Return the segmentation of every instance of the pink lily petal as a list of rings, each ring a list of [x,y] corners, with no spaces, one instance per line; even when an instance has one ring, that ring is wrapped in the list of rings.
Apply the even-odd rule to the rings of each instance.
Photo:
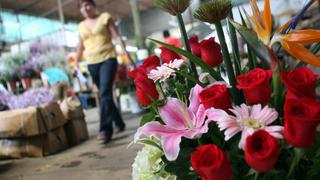
[[[170,134],[177,133],[177,130],[173,128],[169,127],[165,125],[160,124],[159,122],[154,121],[152,122],[146,123],[145,125],[139,128],[138,129],[136,133],[134,138],[136,142],[142,135],[152,135],[156,136],[160,138],[161,136]]]
[[[190,103],[189,108],[194,114],[196,114],[200,104],[199,96],[200,92],[204,89],[201,86],[197,84],[194,88],[191,89],[189,99]]]
[[[208,131],[208,121],[206,121],[206,122],[202,127],[195,129],[191,129],[184,131],[182,136],[187,138],[192,139],[204,133],[207,133]]]
[[[177,134],[173,134],[169,135],[162,136],[161,143],[163,147],[164,153],[166,157],[169,161],[173,161],[178,157],[180,149],[181,135]]]
[[[193,120],[194,122],[194,126],[198,128],[198,127],[202,127],[204,123],[206,116],[206,110],[204,106],[202,105],[200,105],[195,117],[197,118]]]
[[[194,116],[192,112],[190,112],[186,105],[179,100],[175,98],[169,98],[164,106],[160,108],[159,113],[165,124],[176,129],[183,130],[181,129],[186,129],[188,125],[193,125],[192,121],[191,123],[193,116]]]

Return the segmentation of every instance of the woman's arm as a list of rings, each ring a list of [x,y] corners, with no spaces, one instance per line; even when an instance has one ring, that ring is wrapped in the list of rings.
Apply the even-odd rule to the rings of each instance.
[[[85,47],[84,49],[83,40],[82,42],[81,38],[79,38],[79,42],[77,48],[77,52],[74,64],[74,68],[78,68],[78,65],[79,61],[83,60],[82,59],[83,54]]]
[[[115,25],[113,19],[110,19],[107,26],[111,33],[113,37],[114,37],[121,47],[127,58],[134,67],[135,65],[129,53],[128,52],[127,53],[126,46],[119,33],[116,26]]]

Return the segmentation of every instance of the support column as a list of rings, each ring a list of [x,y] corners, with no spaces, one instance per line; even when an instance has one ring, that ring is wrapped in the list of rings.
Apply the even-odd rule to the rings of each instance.
[[[145,48],[144,38],[143,38],[141,26],[141,21],[140,16],[139,5],[138,0],[130,0],[131,8],[133,17],[133,21],[134,25],[135,35],[136,43],[138,47],[138,49],[141,49]]]
[[[57,0],[58,9],[60,22],[61,24],[62,40],[63,45],[66,46],[67,44],[65,29],[65,21],[64,17],[63,8],[62,0]]]

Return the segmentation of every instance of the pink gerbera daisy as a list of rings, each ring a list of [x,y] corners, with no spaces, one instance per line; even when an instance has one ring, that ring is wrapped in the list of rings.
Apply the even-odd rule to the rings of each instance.
[[[278,118],[278,114],[276,110],[267,106],[263,107],[259,104],[251,106],[247,106],[246,104],[242,104],[239,106],[234,106],[230,111],[236,116],[229,115],[229,118],[221,119],[217,121],[218,126],[221,131],[225,130],[224,135],[225,133],[225,140],[227,141],[235,135],[240,132],[242,132],[241,139],[239,143],[239,148],[244,149],[246,142],[247,137],[253,133],[258,130],[265,130],[271,135],[276,138],[283,139],[282,131],[283,133],[283,126],[272,125],[268,126],[272,123]],[[208,118],[210,119],[211,115],[216,116],[216,109],[212,108],[207,111]]]

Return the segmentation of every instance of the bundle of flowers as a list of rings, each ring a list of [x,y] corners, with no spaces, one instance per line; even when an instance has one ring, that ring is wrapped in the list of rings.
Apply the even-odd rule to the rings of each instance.
[[[0,103],[5,105],[9,107],[9,109],[20,109],[34,106],[38,106],[44,104],[46,104],[52,101],[53,101],[53,92],[46,88],[40,88],[38,89],[34,89],[27,91],[21,95],[15,96],[17,95],[10,95],[0,94]]]
[[[138,100],[148,111],[141,120],[141,126],[135,135],[134,141],[146,145],[138,154],[133,167],[133,179],[201,179],[205,180],[222,179],[316,179],[320,177],[320,133],[316,130],[320,123],[320,102],[317,98],[316,91],[319,80],[318,76],[311,71],[308,66],[320,67],[320,60],[315,55],[320,49],[320,31],[311,29],[300,30],[296,29],[297,24],[306,10],[317,1],[308,0],[305,6],[294,18],[275,31],[272,30],[272,19],[269,0],[264,0],[264,11],[259,10],[256,0],[249,0],[253,13],[253,17],[248,16],[247,12],[241,10],[242,23],[232,21],[232,0],[209,0],[201,5],[193,15],[198,19],[215,25],[218,37],[219,43],[213,38],[199,42],[197,37],[188,38],[183,23],[181,14],[191,2],[187,0],[156,0],[156,5],[178,18],[185,47],[181,49],[156,40],[151,40],[163,46],[160,58],[154,55],[145,60],[141,65],[128,74],[135,82]],[[242,62],[239,53],[236,31],[240,34],[247,44],[249,56],[247,66]],[[287,69],[287,62],[278,57],[279,47],[274,50],[274,44],[278,44],[291,56],[297,59],[293,69]],[[228,31],[232,44],[232,51],[228,51],[221,21],[227,18]],[[197,70],[197,66],[201,68],[201,75]],[[221,66],[225,69],[225,74],[221,70]],[[247,21],[242,17],[243,13],[246,17]],[[306,45],[312,45],[309,50]],[[214,78],[214,83],[208,80]]]

